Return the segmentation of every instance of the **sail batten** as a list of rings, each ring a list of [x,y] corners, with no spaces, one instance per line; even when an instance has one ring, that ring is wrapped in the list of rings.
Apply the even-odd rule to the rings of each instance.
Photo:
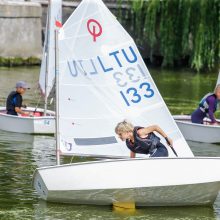
[[[74,138],[74,141],[76,145],[85,145],[83,146],[92,145],[101,145],[110,144],[117,143],[117,141],[115,137],[113,136],[109,137],[105,137],[91,138]]]
[[[183,137],[175,123],[150,74],[144,63],[138,50],[133,40],[116,19],[101,1],[83,0],[74,12],[60,30],[59,39],[59,65],[60,69],[59,80],[59,108],[60,144],[62,153],[70,155],[96,155],[122,157],[128,157],[131,153],[116,135],[114,129],[117,123],[125,118],[130,121],[135,125],[146,126],[155,124],[160,126],[166,133],[170,135],[174,142],[174,146],[179,156],[193,156],[192,152]],[[173,156],[173,152],[169,149],[170,156]],[[161,138],[162,143],[166,144],[165,140]]]

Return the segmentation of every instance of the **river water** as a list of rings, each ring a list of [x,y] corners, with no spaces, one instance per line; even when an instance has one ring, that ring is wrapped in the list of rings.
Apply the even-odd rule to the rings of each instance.
[[[218,200],[213,207],[177,207],[171,208],[167,207],[147,208],[143,208],[130,212],[116,212],[111,207],[107,207],[79,205],[67,205],[50,203],[40,200],[33,188],[31,183],[33,173],[36,167],[52,165],[55,165],[55,141],[53,136],[38,136],[0,131],[0,220],[22,220],[31,219],[62,220],[83,219],[87,220],[106,219],[117,220],[122,219],[131,220],[150,219],[148,220],[179,219],[187,220],[192,219],[198,220],[205,219],[220,219],[220,203]],[[163,71],[154,69],[150,71],[154,79],[172,114],[191,113],[197,105],[200,98],[214,87],[216,82],[217,73],[201,74],[191,73],[183,70],[179,71]],[[0,106],[5,105],[5,101],[8,94],[14,87],[17,80],[26,80],[32,88],[24,96],[24,102],[30,106],[43,106],[43,102],[39,98],[38,85],[39,67],[32,67],[30,68],[0,68]],[[220,156],[220,145],[207,144],[188,142],[195,155],[202,156]],[[69,162],[70,158],[64,158],[63,162]],[[182,171],[174,170],[177,173]],[[50,107],[53,109],[53,103]],[[83,160],[82,157],[77,160]],[[214,166],[213,169],[219,169]]]

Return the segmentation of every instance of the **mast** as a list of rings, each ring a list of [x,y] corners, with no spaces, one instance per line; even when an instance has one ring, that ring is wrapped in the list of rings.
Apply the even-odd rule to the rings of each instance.
[[[56,133],[56,159],[57,165],[60,165],[60,137],[59,120],[59,68],[58,61],[59,63],[58,46],[58,31],[59,30],[55,29],[55,71],[56,89],[56,95],[55,93],[56,99],[56,130],[55,135]]]

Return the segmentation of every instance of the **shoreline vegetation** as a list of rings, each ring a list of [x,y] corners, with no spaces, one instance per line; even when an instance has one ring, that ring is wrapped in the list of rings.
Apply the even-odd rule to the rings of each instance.
[[[134,0],[103,0],[107,5],[112,2],[113,6],[110,7],[114,12],[120,22],[131,35],[134,39],[147,66],[152,67],[160,67],[168,69],[179,68],[186,68],[198,72],[206,72],[210,71],[219,72],[220,50],[220,0]],[[4,57],[0,56],[0,66],[21,66],[40,65],[42,60],[38,57]],[[63,6],[64,10],[68,6]],[[81,2],[77,0],[76,2]]]
[[[22,57],[0,57],[0,66],[4,67],[8,67],[25,66],[29,66],[40,65],[41,63],[41,59],[36,57],[26,57],[28,58]]]
[[[155,59],[158,64],[163,67],[175,67],[177,66],[188,67],[198,72],[203,71],[218,70],[220,57],[220,0],[154,0],[141,0],[129,1],[130,5],[130,10],[123,10],[123,0],[117,0],[119,5],[118,14],[120,21],[126,26],[129,22],[131,26],[130,32],[138,44],[143,45],[147,44],[151,53],[149,56],[152,63]]]

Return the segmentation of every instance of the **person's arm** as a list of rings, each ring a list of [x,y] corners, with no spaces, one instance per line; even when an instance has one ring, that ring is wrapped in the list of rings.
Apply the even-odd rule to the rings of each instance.
[[[216,124],[216,122],[217,122],[214,115],[215,107],[215,97],[211,96],[209,97],[208,97],[207,101],[209,105],[209,111],[208,112],[210,120],[211,118],[211,122],[212,124]]]
[[[153,125],[151,126],[139,129],[137,132],[140,137],[142,136],[143,137],[154,131],[158,133],[165,138],[168,144],[172,146],[173,144],[172,138],[171,140],[162,129],[157,125]]]
[[[32,115],[29,113],[31,112],[26,112],[21,109],[22,105],[22,97],[18,95],[17,94],[15,106],[15,111],[20,114],[24,114],[28,116]]]
[[[24,114],[30,116],[32,114],[29,112],[22,111],[20,107],[15,107],[15,111],[20,114]]]

